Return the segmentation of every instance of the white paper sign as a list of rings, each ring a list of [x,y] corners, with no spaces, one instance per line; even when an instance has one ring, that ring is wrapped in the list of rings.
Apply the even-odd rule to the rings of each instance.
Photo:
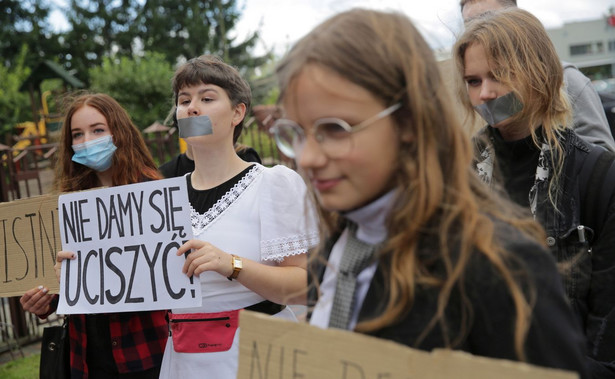
[[[60,289],[60,299],[57,314],[77,314],[156,310],[176,308],[197,307],[201,305],[201,288],[198,278],[189,278],[181,271],[186,257],[176,255],[177,250],[183,243],[192,238],[189,204],[185,177],[175,178],[60,195],[58,202],[58,209],[62,249],[76,253],[76,259],[63,261]]]

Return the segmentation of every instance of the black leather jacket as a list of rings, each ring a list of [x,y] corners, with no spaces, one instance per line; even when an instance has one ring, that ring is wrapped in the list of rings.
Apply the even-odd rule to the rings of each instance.
[[[543,226],[547,234],[547,244],[560,266],[560,271],[563,275],[566,293],[574,310],[578,315],[586,335],[593,377],[615,377],[615,202],[606,180],[597,182],[602,188],[587,188],[598,155],[604,151],[601,147],[587,143],[570,130],[566,130],[560,140],[564,148],[565,157],[557,188],[556,208],[549,199],[549,181],[537,182],[536,218]],[[485,149],[493,148],[491,144],[483,142],[494,138],[492,128],[486,128],[479,132],[477,157],[484,156]],[[600,221],[586,219],[587,206],[606,207],[605,219]],[[587,199],[587,193],[600,194],[600,199],[592,202]],[[611,165],[605,176],[615,176],[615,163]],[[550,165],[551,159],[547,154],[546,162]]]

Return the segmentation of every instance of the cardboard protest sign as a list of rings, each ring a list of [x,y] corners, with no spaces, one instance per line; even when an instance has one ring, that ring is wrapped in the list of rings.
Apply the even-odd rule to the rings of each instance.
[[[519,379],[568,379],[579,378],[576,373],[528,365],[524,363],[474,356],[464,352],[439,349],[429,352],[414,349],[389,341],[351,332],[334,329],[325,330],[303,323],[295,323],[254,312],[242,311],[240,315],[240,348],[238,378],[247,379],[301,378],[308,379],[403,379],[415,378],[428,379],[460,378],[477,379]]]
[[[177,249],[192,236],[186,178],[180,177],[168,179],[61,195],[58,201],[58,211],[62,249],[76,253],[76,259],[63,261],[60,289],[60,300],[57,313],[62,314],[137,311],[192,307],[201,306],[200,281],[196,278],[189,278],[181,272],[186,257],[176,255]]]
[[[58,292],[59,286],[53,267],[55,263],[56,254],[61,248],[57,211],[57,195],[45,195],[0,204],[0,297],[19,296],[36,286],[43,285],[49,288],[51,292]]]

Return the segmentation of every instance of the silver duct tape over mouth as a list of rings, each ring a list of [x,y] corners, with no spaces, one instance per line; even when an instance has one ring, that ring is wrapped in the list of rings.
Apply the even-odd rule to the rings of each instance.
[[[190,117],[178,119],[179,137],[184,138],[213,134],[213,129],[211,121],[208,116],[198,116],[196,117]]]
[[[514,116],[523,109],[523,105],[512,91],[509,93],[474,107],[476,111],[489,125],[494,126],[505,120]]]

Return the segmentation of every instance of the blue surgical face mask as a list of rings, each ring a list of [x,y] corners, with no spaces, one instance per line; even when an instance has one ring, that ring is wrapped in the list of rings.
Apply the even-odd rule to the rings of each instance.
[[[523,109],[523,105],[512,91],[507,94],[496,98],[474,107],[477,112],[489,125],[494,126],[505,120],[514,116]]]
[[[99,172],[105,171],[111,167],[112,159],[114,153],[117,148],[113,143],[111,134],[94,140],[93,140],[78,144],[72,145],[74,153],[71,161],[81,164]]]

